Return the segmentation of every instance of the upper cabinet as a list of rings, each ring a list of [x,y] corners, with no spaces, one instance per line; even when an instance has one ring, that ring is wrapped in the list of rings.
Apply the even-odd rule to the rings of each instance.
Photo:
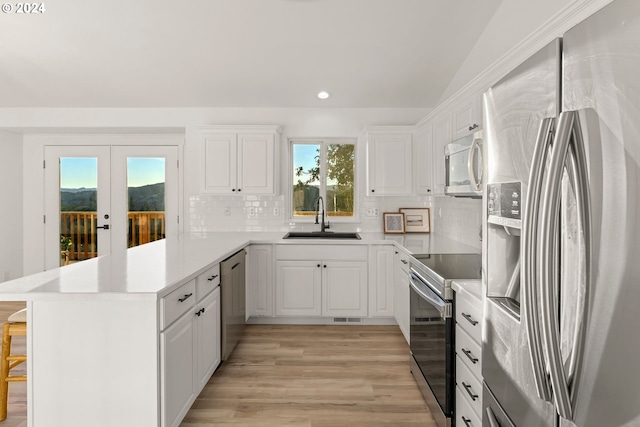
[[[482,94],[479,93],[455,105],[452,110],[452,140],[458,139],[478,130],[482,129]]]
[[[436,117],[433,122],[433,194],[440,195],[444,195],[444,189],[446,181],[446,176],[444,152],[446,145],[452,141],[451,112],[447,110],[447,112]]]
[[[416,144],[416,154],[414,164],[416,172],[416,192],[419,194],[429,195],[433,194],[433,126],[431,122],[427,122],[426,124],[418,127],[415,132]]]
[[[277,171],[276,162],[281,130],[280,126],[206,126],[200,128],[202,148],[203,166],[202,191],[221,194],[276,194]]]
[[[409,195],[413,193],[412,175],[412,141],[413,127],[399,126],[373,126],[365,129],[365,135],[367,139],[367,192],[368,196],[403,195]]]

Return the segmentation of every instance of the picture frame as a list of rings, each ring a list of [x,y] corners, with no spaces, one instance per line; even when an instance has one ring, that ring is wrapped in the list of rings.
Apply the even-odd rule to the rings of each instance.
[[[398,212],[385,212],[383,214],[384,234],[405,234],[405,224],[404,213]]]
[[[430,208],[400,208],[399,211],[404,214],[405,230],[406,233],[430,233]]]

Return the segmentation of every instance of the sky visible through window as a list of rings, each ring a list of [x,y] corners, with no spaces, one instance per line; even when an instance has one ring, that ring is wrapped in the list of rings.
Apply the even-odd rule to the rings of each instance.
[[[60,182],[61,188],[73,189],[82,188],[97,188],[97,158],[60,158]],[[165,158],[128,158],[128,186],[133,187],[138,187],[146,185],[160,183],[165,181]]]

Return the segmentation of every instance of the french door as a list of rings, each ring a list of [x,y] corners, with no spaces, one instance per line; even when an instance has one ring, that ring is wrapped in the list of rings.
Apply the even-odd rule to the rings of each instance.
[[[140,245],[164,238],[178,231],[178,146],[45,146],[45,268],[49,269],[107,254],[112,251]]]

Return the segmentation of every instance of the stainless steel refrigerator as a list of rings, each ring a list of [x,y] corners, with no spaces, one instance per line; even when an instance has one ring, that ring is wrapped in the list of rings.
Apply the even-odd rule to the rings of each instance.
[[[487,181],[483,202],[485,223],[483,241],[484,289],[486,293],[483,338],[483,425],[611,427],[640,425],[640,0],[615,0],[520,65],[486,92],[484,100]]]

